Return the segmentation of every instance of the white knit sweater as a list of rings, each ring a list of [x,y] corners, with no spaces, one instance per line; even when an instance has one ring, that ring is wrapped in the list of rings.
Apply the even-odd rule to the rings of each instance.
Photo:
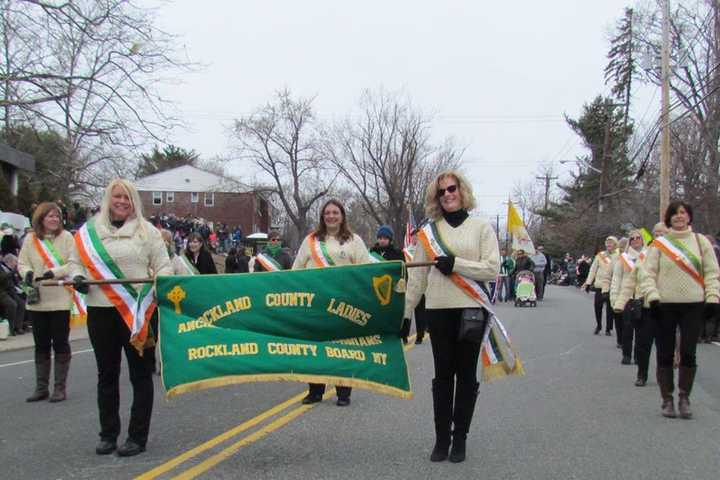
[[[665,236],[683,244],[686,249],[692,251],[702,263],[701,273],[703,274],[705,287],[704,289],[664,253],[654,246],[649,249],[646,260],[641,264],[639,275],[642,292],[646,295],[648,303],[657,300],[663,303],[692,303],[701,302],[716,303],[720,302],[720,287],[718,262],[716,258],[711,243],[702,235],[696,235],[690,228],[683,231],[670,230]]]
[[[356,264],[362,264],[370,262],[368,249],[359,235],[353,234],[353,238],[341,244],[334,236],[327,235],[325,239],[326,250],[336,266]],[[292,267],[292,270],[313,268],[317,268],[312,257],[309,241],[311,235],[308,235],[303,241],[299,249]]]
[[[57,236],[47,234],[45,238],[51,242],[57,252],[66,263],[59,267],[52,269],[55,279],[59,280],[68,277],[72,278],[78,270],[72,268],[71,258],[77,255],[73,236],[64,230]],[[27,311],[56,311],[69,310],[72,299],[69,290],[63,287],[39,287],[40,293],[40,302],[36,304],[27,304]],[[34,243],[34,233],[30,233],[25,239],[19,254],[18,269],[20,276],[24,279],[27,272],[33,271],[35,278],[41,277],[48,269]]]
[[[455,256],[454,272],[478,281],[494,281],[499,271],[500,260],[497,237],[491,226],[486,220],[475,217],[469,217],[460,225],[454,228],[443,219],[439,219],[436,223],[439,234],[447,246]],[[405,317],[409,319],[424,293],[426,295],[426,309],[462,308],[477,307],[477,303],[453,283],[451,279],[434,267],[418,267],[408,269],[409,277],[406,294]],[[422,246],[418,244],[413,262],[426,262],[430,260]]]
[[[630,298],[640,298],[633,296],[634,287],[628,291],[623,292],[623,286],[630,282],[635,283],[634,281],[629,279],[629,277],[635,277],[639,260],[640,253],[635,250],[630,246],[626,253],[631,260],[635,262],[635,267],[631,272],[626,271],[624,264],[619,254],[613,266],[613,272],[611,281],[610,296],[610,304],[614,310],[623,310],[626,304]]]

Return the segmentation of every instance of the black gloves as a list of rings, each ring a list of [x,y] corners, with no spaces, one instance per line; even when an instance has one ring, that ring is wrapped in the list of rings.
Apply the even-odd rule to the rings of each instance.
[[[403,344],[407,344],[408,342],[408,338],[410,331],[411,320],[408,318],[404,318],[402,324],[399,334],[403,342]]]
[[[24,281],[24,283],[28,286],[32,286],[33,281],[34,277],[34,272],[32,271],[28,271],[25,276]]]
[[[649,305],[652,318],[657,319],[655,320],[659,319],[660,304],[660,300],[654,300],[649,303]]]
[[[445,275],[450,275],[453,271],[455,260],[455,256],[438,256],[435,260],[436,262],[435,267],[439,270]]]
[[[73,278],[73,286],[75,290],[82,294],[87,294],[89,291],[89,286],[86,282],[86,278],[82,276],[78,275]]]
[[[38,280],[47,280],[52,279],[55,277],[54,273],[50,270],[46,271]]]

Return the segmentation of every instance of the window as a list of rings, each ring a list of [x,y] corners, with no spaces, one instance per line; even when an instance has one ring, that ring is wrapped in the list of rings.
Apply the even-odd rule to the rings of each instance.
[[[198,203],[199,201],[199,193],[197,192],[191,192],[191,203]]]
[[[174,192],[166,192],[166,203],[174,203]]]
[[[205,193],[204,196],[204,205],[210,207],[214,206],[214,192],[209,192],[211,193]]]
[[[153,205],[162,205],[162,192],[153,192],[152,195],[152,201]]]

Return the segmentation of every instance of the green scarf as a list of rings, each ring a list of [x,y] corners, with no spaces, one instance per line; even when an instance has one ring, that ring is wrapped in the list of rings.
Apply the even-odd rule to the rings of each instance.
[[[266,251],[273,257],[276,258],[278,254],[281,250],[282,246],[278,243],[277,245],[272,245],[268,244],[266,247]]]

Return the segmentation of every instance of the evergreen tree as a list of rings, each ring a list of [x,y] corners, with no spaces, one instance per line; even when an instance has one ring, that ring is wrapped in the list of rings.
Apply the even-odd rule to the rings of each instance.
[[[199,155],[193,150],[188,150],[172,145],[167,145],[161,152],[156,145],[151,154],[142,154],[140,164],[135,178],[140,178],[167,170],[186,165],[195,165],[199,159]]]

